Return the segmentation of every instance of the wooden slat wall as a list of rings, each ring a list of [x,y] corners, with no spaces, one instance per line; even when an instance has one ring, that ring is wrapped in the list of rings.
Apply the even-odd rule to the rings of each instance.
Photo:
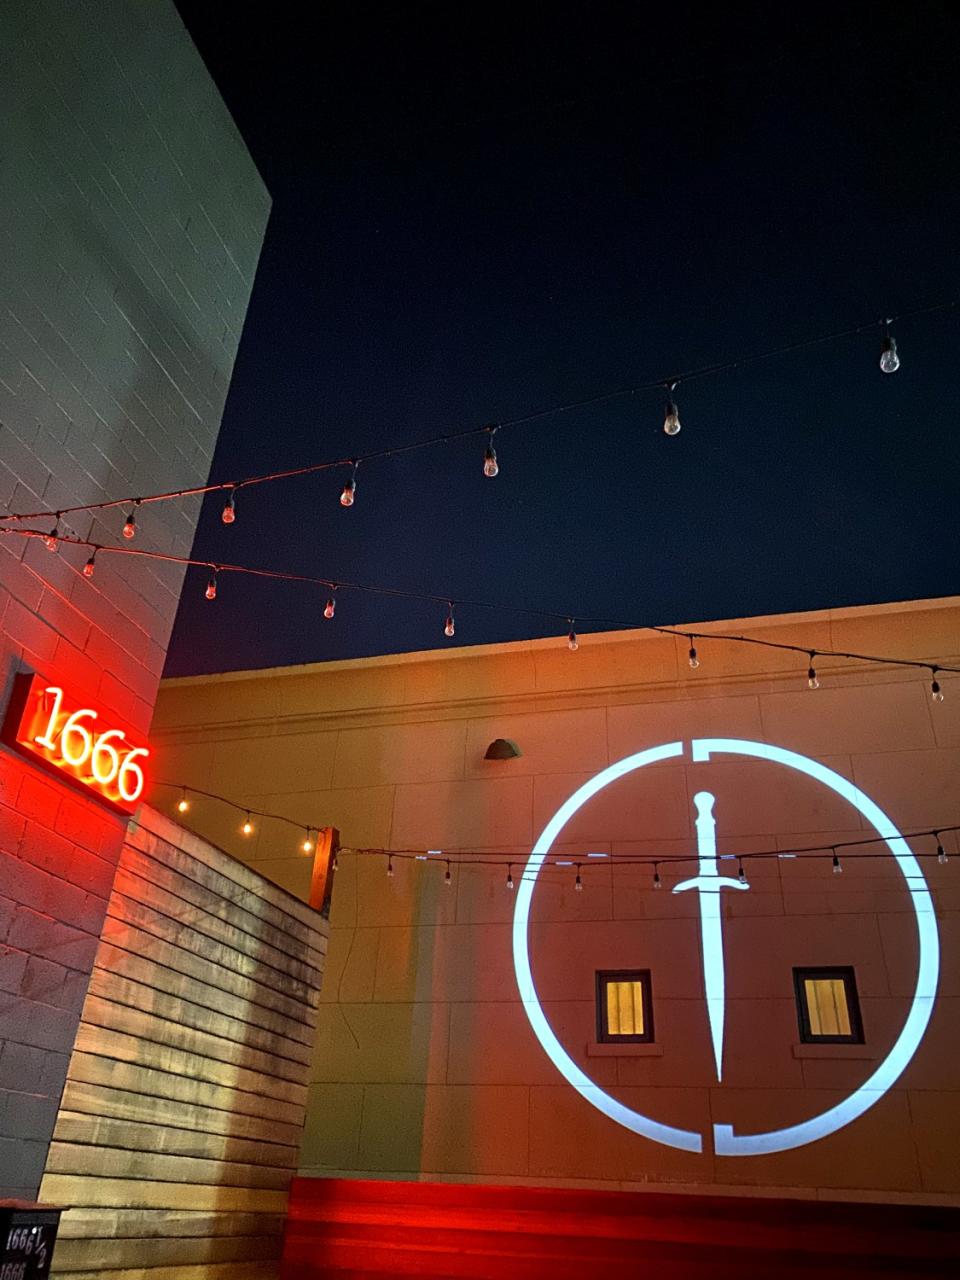
[[[148,809],[131,829],[123,852],[80,1025],[41,1190],[42,1200],[70,1207],[63,1216],[51,1274],[61,1280],[121,1280],[268,1279],[277,1274],[288,1189],[296,1167],[328,928],[322,916],[246,866]]]

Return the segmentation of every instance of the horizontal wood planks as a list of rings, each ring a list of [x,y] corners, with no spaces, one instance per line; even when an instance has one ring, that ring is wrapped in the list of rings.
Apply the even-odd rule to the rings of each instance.
[[[297,1163],[326,943],[326,924],[319,914],[242,864],[148,809],[128,834],[107,913],[41,1189],[43,1199],[66,1206],[51,1274],[61,1279],[240,1280],[276,1276],[289,1185]]]
[[[484,1280],[578,1280],[598,1276],[629,1280],[648,1275],[664,1280],[795,1280],[815,1274],[819,1280],[865,1280],[869,1277],[953,1277],[960,1274],[960,1210],[913,1206],[576,1190],[551,1188],[298,1178],[293,1184],[284,1250],[283,1279],[422,1276]]]

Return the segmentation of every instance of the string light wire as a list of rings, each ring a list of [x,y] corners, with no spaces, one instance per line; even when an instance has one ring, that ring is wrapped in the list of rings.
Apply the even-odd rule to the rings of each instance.
[[[0,514],[0,521],[22,521],[70,515],[74,513],[144,505],[286,480],[346,467],[351,468],[351,476],[343,492],[350,490],[351,505],[359,465],[484,435],[492,442],[492,430],[521,427],[558,415],[604,404],[645,393],[662,393],[663,389],[730,372],[794,353],[878,330],[909,319],[950,311],[960,305],[960,297],[908,310],[897,315],[818,335],[726,361],[700,366],[667,378],[660,377],[568,402],[542,407],[519,416],[492,424],[449,431],[404,444],[253,476],[164,491],[148,495],[128,496],[64,508],[59,513],[48,510]]]

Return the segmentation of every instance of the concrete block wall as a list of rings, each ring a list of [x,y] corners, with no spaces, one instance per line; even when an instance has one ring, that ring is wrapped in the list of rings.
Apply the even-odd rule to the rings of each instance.
[[[202,483],[208,474],[269,210],[269,197],[171,0],[18,0],[0,7],[0,512],[40,510]],[[123,835],[123,821],[0,749],[0,1196],[36,1194]],[[100,555],[92,581],[81,577],[86,551],[64,547],[53,555],[40,543],[0,534],[0,710],[4,709],[17,671],[37,670],[142,736],[148,729],[183,575],[178,567]],[[173,554],[189,554],[199,507],[189,500],[139,511],[141,545]],[[65,518],[61,531],[105,543],[119,542],[124,513]]]
[[[648,1115],[707,1135],[702,1155],[668,1148],[623,1129],[586,1102],[560,1075],[533,1034],[519,998],[510,943],[514,903],[502,868],[456,867],[447,889],[441,864],[398,862],[390,879],[382,856],[342,854],[334,888],[329,951],[301,1169],[307,1175],[588,1186],[960,1203],[960,986],[960,845],[951,833],[947,866],[938,865],[930,836],[913,842],[932,892],[943,952],[934,1016],[914,1058],[890,1092],[861,1119],[819,1142],[773,1155],[733,1159],[712,1154],[712,1124],[728,1122],[747,1134],[798,1123],[843,1099],[875,1070],[903,1025],[916,976],[917,928],[904,880],[889,859],[858,863],[848,854],[840,877],[826,863],[776,859],[749,867],[750,892],[723,895],[728,1000],[723,1083],[717,1081],[705,1012],[697,895],[670,892],[689,871],[663,870],[663,892],[654,891],[650,869],[594,861],[576,894],[572,868],[550,870],[534,894],[530,931],[533,972],[548,1018],[573,1061],[605,1090]],[[827,648],[956,663],[960,649],[960,601],[946,600],[700,625],[700,669],[691,672],[684,641],[641,633],[581,637],[580,651],[570,654],[563,639],[164,682],[152,733],[169,775],[306,822],[335,824],[345,845],[514,855],[516,877],[539,833],[563,800],[606,765],[657,743],[715,735],[771,743],[816,759],[862,788],[904,830],[960,823],[960,678],[943,676],[944,703],[931,701],[929,672],[819,658],[820,689],[806,689],[806,656],[709,641],[710,629]],[[704,786],[715,793],[720,852],[795,848],[870,836],[858,812],[830,792],[763,761],[730,758],[695,765],[687,757],[632,774],[596,797],[566,826],[556,852],[569,860],[590,851],[664,858],[696,851],[692,795]],[[800,1044],[791,969],[821,964],[854,964],[867,1033],[865,1046]],[[657,1043],[609,1048],[595,1044],[594,974],[619,967],[651,969]],[[237,817],[197,801],[189,820],[266,873],[304,894],[310,871],[291,833],[264,824],[250,843],[237,834]],[[524,754],[508,762],[484,760],[485,745],[498,736],[515,739]]]

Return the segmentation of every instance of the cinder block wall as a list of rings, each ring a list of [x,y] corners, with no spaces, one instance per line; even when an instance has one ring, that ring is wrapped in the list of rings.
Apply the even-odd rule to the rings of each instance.
[[[724,1159],[712,1151],[712,1124],[733,1123],[738,1134],[768,1132],[818,1115],[850,1095],[880,1064],[904,1024],[917,974],[917,926],[905,882],[890,858],[860,863],[846,854],[838,877],[827,861],[773,860],[749,866],[750,891],[723,894],[727,1010],[722,1084],[718,1083],[706,1016],[697,896],[670,890],[694,868],[663,869],[663,891],[654,890],[651,869],[592,860],[577,894],[572,866],[546,872],[533,895],[530,935],[533,974],[550,1023],[579,1068],[616,1098],[653,1118],[703,1135],[703,1153],[672,1149],[621,1128],[572,1089],[537,1042],[520,1001],[512,954],[513,905],[503,868],[456,867],[446,888],[442,862],[398,862],[390,879],[382,856],[341,854],[333,895],[331,937],[300,1172],[331,1176],[675,1189],[960,1203],[960,847],[951,833],[947,866],[938,865],[931,837],[913,841],[933,896],[942,948],[940,988],[930,1024],[914,1057],[893,1088],[862,1118],[821,1141],[770,1155]],[[344,845],[513,854],[515,878],[548,820],[580,785],[616,760],[660,743],[717,735],[770,743],[818,760],[865,791],[903,831],[960,822],[960,677],[943,676],[944,703],[931,701],[929,672],[818,658],[821,688],[807,690],[805,655],[709,641],[710,625],[698,625],[701,666],[691,672],[683,641],[641,633],[582,637],[578,653],[558,639],[165,682],[152,731],[168,777],[203,778],[208,788],[301,820],[337,825]],[[855,808],[833,793],[766,761],[732,758],[696,764],[687,755],[628,776],[591,800],[563,831],[556,854],[567,861],[590,851],[657,858],[696,852],[693,795],[705,786],[715,793],[719,851],[790,850],[871,834]],[[795,644],[957,663],[960,603],[952,599],[721,623],[714,628]],[[791,969],[817,965],[854,965],[867,1036],[865,1045],[801,1045]],[[597,1045],[594,973],[623,967],[652,971],[655,1044]],[[262,829],[248,854],[267,873],[303,890],[308,876],[292,836]],[[243,854],[235,817],[196,802],[190,819]],[[524,754],[506,762],[483,758],[496,737],[514,738]]]
[[[0,11],[0,511],[30,511],[196,484],[207,477],[267,219],[270,200],[171,0],[17,0]],[[0,750],[0,1195],[33,1196],[37,1190],[123,835],[123,821]],[[86,553],[67,547],[52,555],[42,544],[0,534],[0,711],[18,670],[37,670],[139,733],[147,733],[183,575],[176,566],[100,557],[92,582],[80,576]],[[199,505],[188,500],[138,513],[142,545],[177,554],[189,553]],[[106,543],[118,541],[124,514],[69,517],[61,529]]]

